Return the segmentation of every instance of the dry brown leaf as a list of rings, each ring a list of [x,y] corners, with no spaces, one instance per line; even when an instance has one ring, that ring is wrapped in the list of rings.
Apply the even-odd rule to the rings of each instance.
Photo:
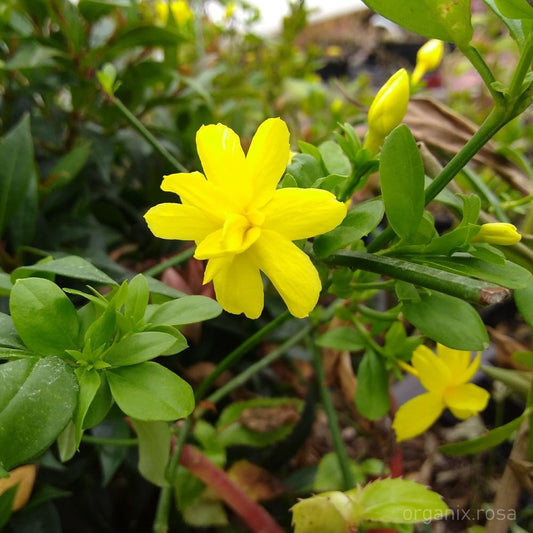
[[[272,499],[278,496],[284,492],[284,488],[280,481],[266,470],[246,460],[239,460],[232,465],[227,471],[228,477],[234,482],[254,501],[262,501]]]
[[[30,497],[35,481],[37,469],[37,465],[23,465],[12,470],[8,478],[4,478],[0,479],[0,494],[2,494],[11,487],[18,484],[18,486],[11,510],[16,511],[24,507],[27,503]]]
[[[239,420],[242,425],[248,429],[258,432],[270,432],[288,423],[295,423],[300,419],[300,415],[296,407],[292,402],[287,404],[276,406],[247,408],[243,410],[240,415]]]
[[[411,130],[417,141],[425,143],[432,151],[454,155],[459,151],[479,128],[479,126],[440,103],[430,99],[417,98],[411,100],[404,121]],[[531,193],[531,183],[528,177],[521,168],[507,158],[497,152],[493,143],[488,142],[474,158],[475,162],[491,168],[514,188],[526,195]]]

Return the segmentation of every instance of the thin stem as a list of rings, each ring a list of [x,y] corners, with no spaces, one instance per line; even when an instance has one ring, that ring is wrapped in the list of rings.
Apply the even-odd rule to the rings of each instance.
[[[513,209],[520,206],[530,204],[528,203],[533,203],[533,194],[528,195],[516,200],[511,200],[504,202],[501,203],[501,207],[504,209]]]
[[[142,273],[147,276],[156,277],[167,269],[183,263],[193,256],[196,248],[192,247],[150,268]]]
[[[202,382],[199,386],[195,395],[197,403],[205,397],[205,395],[215,381],[225,370],[229,368],[237,361],[265,338],[269,334],[291,317],[289,311],[285,311],[250,337],[223,359],[216,367]]]
[[[173,486],[178,466],[185,442],[193,424],[192,417],[189,417],[180,429],[177,440],[171,452],[171,456],[167,468],[166,477],[169,484],[161,489],[159,496],[155,519],[153,525],[153,533],[168,533],[168,524],[172,499]]]
[[[216,403],[232,391],[242,385],[261,370],[269,365],[284,354],[288,350],[302,340],[313,329],[313,325],[308,324],[277,348],[242,372],[223,386],[218,389],[207,398],[207,402]]]
[[[371,308],[364,305],[357,305],[356,309],[363,315],[373,319],[387,321],[392,321],[396,320],[398,316],[399,311],[398,307],[396,310],[392,309],[386,312],[379,311]]]
[[[524,79],[532,65],[533,59],[533,34],[530,34],[523,50],[521,56],[514,72],[514,74],[509,87],[509,93],[511,99],[520,96]]]
[[[474,67],[481,77],[484,83],[489,91],[495,102],[502,104],[504,103],[504,97],[502,93],[495,90],[493,83],[496,81],[494,75],[482,56],[476,48],[470,44],[464,46],[460,46],[460,50],[467,58]]]
[[[122,114],[130,124],[174,169],[175,169],[181,172],[188,172],[188,169],[183,165],[171,154],[167,151],[150,131],[129,110],[115,95],[108,95],[111,101]]]
[[[379,354],[384,355],[384,351],[382,347],[373,339],[369,332],[354,315],[351,320],[354,325],[359,332],[364,338],[369,348],[370,348]]]
[[[123,447],[131,447],[138,446],[139,442],[137,438],[126,438],[122,439],[116,438],[104,438],[96,437],[88,435],[83,435],[82,442],[97,445],[107,445]]]
[[[333,444],[339,464],[344,484],[344,490],[348,490],[354,488],[354,480],[352,472],[350,468],[350,460],[343,441],[336,412],[331,397],[329,390],[325,382],[325,373],[322,359],[322,355],[311,338],[308,347],[312,355],[312,359],[316,374],[323,407],[327,417]]]

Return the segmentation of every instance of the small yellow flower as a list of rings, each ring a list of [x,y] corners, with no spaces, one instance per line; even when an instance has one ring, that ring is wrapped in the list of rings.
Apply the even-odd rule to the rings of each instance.
[[[262,123],[253,138],[246,157],[236,133],[222,124],[202,126],[196,136],[197,149],[206,176],[198,172],[173,174],[164,177],[161,189],[179,194],[182,204],[166,203],[151,208],[145,215],[149,228],[158,237],[167,239],[194,240],[197,244],[195,258],[208,261],[203,282],[213,281],[217,299],[223,308],[232,313],[238,314],[244,312],[250,319],[259,317],[263,308],[264,300],[261,271],[271,280],[293,315],[299,318],[307,316],[317,303],[321,285],[318,273],[307,255],[291,241],[303,239],[330,231],[342,221],[347,209],[328,191],[316,189],[276,188],[289,160],[289,131],[284,121],[276,117]]]
[[[232,17],[234,15],[236,7],[235,2],[229,2],[226,7],[224,15],[225,18],[228,19]]]
[[[170,3],[164,0],[159,0],[155,3],[156,19],[161,25],[166,25],[169,17],[169,7],[170,5],[170,10],[175,21],[178,26],[183,26],[194,17],[194,15],[186,0],[172,0]]]
[[[475,374],[480,364],[480,352],[472,362],[470,352],[453,349],[437,344],[437,355],[425,346],[420,346],[414,351],[412,359],[412,367],[403,363],[402,367],[417,377],[428,392],[414,398],[400,407],[394,419],[393,426],[399,441],[411,438],[424,432],[437,420],[445,408],[449,408],[452,413],[458,418],[465,419],[475,415],[486,407],[490,395],[487,391],[474,384],[468,383]]]
[[[378,92],[371,105],[368,114],[368,132],[363,146],[368,149],[374,154],[378,151],[385,138],[394,128],[400,124],[405,115],[409,101],[410,90],[409,83],[409,77],[405,69],[400,69],[384,84]]]
[[[500,245],[512,245],[517,243],[521,240],[521,236],[514,225],[509,223],[488,223],[481,225],[480,230],[473,238],[471,242],[479,242]]]
[[[422,78],[425,73],[436,69],[439,65],[443,56],[444,44],[441,40],[433,39],[426,42],[418,51],[416,65],[412,75],[412,83],[417,84]]]

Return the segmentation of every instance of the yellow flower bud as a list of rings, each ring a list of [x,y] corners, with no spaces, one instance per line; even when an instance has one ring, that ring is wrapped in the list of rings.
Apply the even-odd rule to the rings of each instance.
[[[521,240],[521,236],[514,225],[509,223],[488,223],[481,225],[480,231],[476,234],[472,240],[472,242],[479,242],[500,245],[512,245],[517,243]]]
[[[383,142],[384,138],[397,126],[401,123],[406,113],[409,100],[410,89],[409,78],[405,69],[400,69],[384,84],[378,92],[371,105],[368,114],[368,132],[363,146],[375,154]]]
[[[195,16],[194,15],[186,0],[175,0],[170,3],[170,9],[172,12],[173,17],[177,25],[180,26],[184,25]],[[169,14],[169,3],[165,0],[158,0],[155,4],[156,21],[162,25],[167,25]]]
[[[442,59],[444,46],[442,41],[436,39],[432,39],[425,43],[418,51],[416,65],[412,77],[412,83],[415,84],[419,82],[425,73],[436,69],[439,65]]]

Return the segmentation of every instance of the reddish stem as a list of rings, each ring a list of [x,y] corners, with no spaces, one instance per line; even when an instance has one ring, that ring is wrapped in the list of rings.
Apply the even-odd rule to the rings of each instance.
[[[265,509],[247,496],[227,475],[224,471],[211,462],[202,452],[190,445],[185,444],[180,457],[180,464],[189,470],[198,478],[211,488],[215,490],[223,501],[240,516],[254,533],[284,533],[283,529],[279,526]]]

